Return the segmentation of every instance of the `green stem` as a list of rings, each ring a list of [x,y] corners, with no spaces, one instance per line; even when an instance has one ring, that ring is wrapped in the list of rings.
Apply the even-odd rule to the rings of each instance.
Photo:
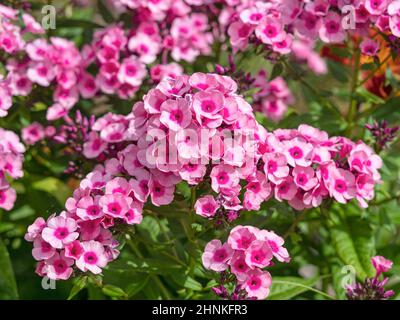
[[[154,281],[160,289],[162,293],[166,299],[171,300],[172,298],[172,296],[168,290],[164,285],[157,275],[150,275],[150,276]],[[127,241],[127,242],[130,247],[139,258],[141,259],[145,258],[143,256],[137,247],[136,244],[131,242],[132,241]]]
[[[304,211],[298,215],[284,235],[283,238],[286,239],[295,229],[298,225],[304,218],[307,212],[307,210]]]
[[[348,136],[352,133],[354,125],[354,121],[357,114],[357,101],[355,98],[355,94],[357,87],[360,70],[360,63],[361,53],[357,42],[355,45],[355,56],[354,60],[353,73],[350,90],[349,108],[347,116],[347,124],[348,122],[347,132],[346,132]]]
[[[320,96],[319,93],[316,88],[315,88],[306,81],[304,79],[287,61],[283,59],[282,62],[285,66],[288,71],[291,75],[294,80],[297,80],[306,87],[309,91],[313,93],[318,100],[318,101],[321,105],[326,107],[336,114],[343,120],[343,116],[337,107],[330,101],[325,98]]]
[[[376,69],[369,74],[366,78],[357,85],[357,87],[361,87],[362,86],[371,79],[373,78],[376,73],[382,66],[383,65],[391,58],[391,54],[389,54],[385,59],[380,62]]]
[[[168,243],[172,243],[172,239],[169,236],[167,230],[166,230],[156,214],[152,214],[152,215],[155,219],[165,239]],[[174,257],[174,259],[180,262],[181,264],[181,262],[179,259],[179,257],[176,250],[174,246],[172,246],[171,250],[172,250]],[[166,252],[163,253],[166,254]]]

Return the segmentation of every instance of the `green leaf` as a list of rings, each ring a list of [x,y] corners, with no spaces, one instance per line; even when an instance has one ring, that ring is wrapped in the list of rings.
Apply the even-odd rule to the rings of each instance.
[[[73,287],[72,288],[68,297],[67,300],[71,300],[72,299],[81,291],[86,287],[88,281],[88,277],[84,276],[76,279]]]
[[[138,293],[145,287],[148,282],[149,278],[149,275],[145,275],[147,276],[143,276],[136,282],[129,284],[127,288],[126,287],[126,292],[129,298],[133,297],[134,296]]]
[[[102,292],[106,295],[113,298],[119,298],[126,297],[128,296],[123,289],[120,288],[112,285],[106,285],[102,288]]]
[[[172,276],[173,280],[178,284],[183,287],[189,289],[196,291],[201,291],[203,288],[201,284],[199,282],[188,275],[186,275],[182,273],[173,273]]]
[[[120,259],[116,261],[109,267],[110,271],[124,273],[127,271],[132,271],[144,273],[155,274],[170,274],[176,272],[180,272],[182,268],[179,264],[178,266],[175,261],[171,259],[162,257],[154,258],[145,258],[141,259],[134,257],[129,257],[125,259]]]
[[[141,224],[137,226],[137,230],[143,235],[154,242],[158,242],[158,238],[161,232],[160,224],[158,223],[156,218],[146,215],[148,216],[144,216],[144,217]]]
[[[270,80],[272,80],[279,76],[283,73],[284,69],[283,64],[278,62],[278,63],[275,64],[273,68],[271,73]]]
[[[372,104],[381,104],[385,102],[383,99],[378,96],[377,96],[366,89],[363,87],[359,87],[356,92],[359,97],[366,102]]]
[[[388,100],[383,104],[378,106],[371,115],[371,117],[379,121],[380,120],[386,120],[390,123],[397,124],[400,120],[400,97],[397,96],[392,98]]]
[[[8,232],[9,231],[14,229],[15,228],[15,224],[13,223],[1,222],[0,225],[0,233]]]
[[[18,299],[18,292],[14,274],[13,270],[8,251],[2,240],[0,238],[0,300],[13,300]]]
[[[35,211],[28,205],[25,205],[13,211],[10,213],[9,218],[11,221],[14,221],[26,218],[30,216],[34,215]]]
[[[343,285],[343,280],[345,275],[347,275],[342,272],[342,267],[336,260],[335,262],[337,263],[333,263],[333,261],[330,261],[331,267],[332,281],[332,285],[334,290],[336,294],[336,298],[341,300],[345,299],[346,295],[345,293],[346,291]],[[337,258],[333,258],[335,259],[340,260]],[[350,284],[351,280],[350,282],[347,284]]]
[[[181,194],[183,195],[183,196],[186,200],[190,199],[191,195],[191,189],[187,182],[183,181],[185,182],[178,183],[176,186],[177,191]]]
[[[334,246],[339,257],[346,265],[350,265],[354,267],[356,271],[357,278],[362,281],[367,277],[370,277],[374,275],[373,267],[370,261],[375,252],[375,242],[373,237],[372,230],[368,222],[357,217],[352,217],[347,219],[347,223],[334,227],[330,231]]]
[[[162,299],[162,297],[159,289],[154,279],[150,279],[147,284],[143,289],[143,293],[144,293],[147,299],[152,300],[157,300]]]
[[[65,201],[69,197],[71,193],[71,189],[67,186],[61,181],[56,178],[52,177],[49,177],[42,179],[33,183],[32,186],[34,189],[44,191],[50,194],[54,195],[54,197],[58,200],[61,205],[64,205]]]
[[[305,279],[298,277],[273,277],[270,295],[268,296],[268,300],[286,300],[290,299],[307,291],[311,290],[314,285],[316,284],[319,279],[319,277],[309,279]]]
[[[349,78],[349,74],[348,67],[345,65],[336,61],[328,60],[328,67],[330,72],[335,79],[340,82],[345,83],[347,82]]]

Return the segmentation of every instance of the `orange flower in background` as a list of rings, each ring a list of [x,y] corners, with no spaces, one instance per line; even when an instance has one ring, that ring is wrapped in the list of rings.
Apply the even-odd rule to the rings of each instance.
[[[383,36],[377,35],[375,30],[371,30],[371,37],[380,44],[380,49],[377,55],[378,61],[382,63],[378,69],[363,71],[361,75],[362,79],[368,79],[364,85],[367,90],[376,95],[382,98],[386,98],[392,93],[392,87],[386,84],[386,70],[390,69],[395,77],[396,75],[400,79],[400,58],[397,57],[394,61],[390,54],[391,50],[389,44]],[[353,63],[353,58],[348,58],[342,57],[335,53],[335,48],[346,48],[346,45],[342,44],[336,45],[325,46],[321,48],[321,56],[348,66]],[[360,61],[360,66],[374,62],[374,58],[366,55],[362,55]],[[357,41],[357,37],[353,37],[351,41],[355,42]],[[374,76],[370,76],[372,72]]]
[[[372,93],[382,98],[386,98],[390,95],[392,91],[392,87],[386,84],[386,70],[390,69],[394,75],[400,79],[400,59],[397,57],[394,61],[391,54],[391,49],[388,43],[384,37],[380,35],[376,35],[373,40],[377,41],[380,45],[380,49],[377,55],[378,60],[381,64],[379,69],[364,71],[362,75],[363,79],[370,78],[365,84],[366,89]],[[362,56],[360,63],[365,64],[372,63],[374,58],[366,56]],[[370,75],[372,71],[374,74],[371,78]]]

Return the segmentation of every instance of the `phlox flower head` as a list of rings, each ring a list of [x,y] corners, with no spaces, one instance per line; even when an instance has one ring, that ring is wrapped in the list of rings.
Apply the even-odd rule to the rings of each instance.
[[[222,273],[221,280],[227,278],[226,273],[232,273],[235,277],[235,285],[238,290],[245,290],[246,298],[264,299],[268,296],[272,280],[270,273],[264,269],[272,264],[273,257],[276,257],[279,262],[289,262],[290,258],[288,252],[283,246],[284,240],[272,231],[262,230],[249,226],[238,226],[231,230],[227,241],[223,245],[219,240],[215,239],[209,242],[206,246],[202,257],[203,265],[206,269]],[[223,282],[220,287],[226,289]]]

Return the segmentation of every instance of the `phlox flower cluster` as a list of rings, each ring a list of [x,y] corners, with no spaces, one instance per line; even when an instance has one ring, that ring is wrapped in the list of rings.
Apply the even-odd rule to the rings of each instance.
[[[111,172],[107,173],[105,168],[99,165],[81,182],[79,188],[74,191],[73,197],[67,199],[66,210],[59,215],[52,215],[46,221],[42,218],[38,218],[28,229],[24,239],[33,243],[32,256],[38,261],[36,273],[41,276],[47,276],[51,279],[58,280],[67,280],[77,270],[99,274],[108,263],[118,257],[119,253],[117,248],[119,243],[113,236],[112,230],[119,225],[124,224],[132,225],[140,223],[142,219],[142,209],[143,203],[135,198],[133,190],[133,180],[129,181],[121,177],[115,177]]]
[[[228,272],[234,275],[235,288],[234,295],[242,296],[255,299],[265,299],[269,294],[272,278],[269,272],[263,269],[274,264],[272,260],[274,258],[280,262],[290,262],[289,252],[283,247],[284,243],[284,239],[271,231],[263,230],[250,226],[243,226],[239,225],[231,230],[230,234],[226,242],[222,244],[220,240],[215,239],[211,241],[206,245],[202,258],[203,265],[206,269],[218,272]],[[223,298],[235,298],[230,296],[224,282],[213,291]],[[240,293],[244,291],[245,295]]]
[[[270,81],[267,78],[267,73],[262,69],[256,76],[252,85],[260,90],[254,95],[253,107],[258,111],[262,112],[269,119],[276,121],[281,120],[287,112],[288,106],[294,103],[294,98],[283,77],[277,77]]]
[[[92,138],[96,133],[91,129],[95,121],[95,116],[84,117],[78,109],[73,118],[68,115],[63,116],[64,123],[57,126],[49,125],[45,126],[35,121],[24,127],[21,131],[21,135],[23,140],[26,145],[31,146],[40,143],[46,144],[49,146],[62,146],[62,156],[68,156],[70,160],[64,173],[70,174],[74,174],[78,177],[82,177],[82,167],[73,160],[86,159],[84,152],[85,142]],[[97,148],[101,148],[105,143],[98,142]],[[113,146],[113,150],[108,150],[107,155],[112,154],[112,151],[115,151],[115,146]],[[97,162],[101,163],[104,159],[99,157]],[[86,160],[92,157],[89,155]],[[91,146],[95,149],[96,145]],[[99,151],[107,151],[103,149]]]
[[[259,147],[262,152],[262,157],[258,160],[254,170],[245,179],[244,192],[242,204],[236,200],[237,208],[227,208],[231,210],[259,210],[262,203],[272,198],[280,202],[285,201],[297,211],[320,206],[325,199],[331,198],[341,203],[346,203],[352,199],[356,199],[361,207],[368,207],[367,201],[373,199],[375,185],[380,182],[379,170],[382,165],[382,159],[368,146],[362,142],[355,143],[344,137],[329,137],[327,133],[306,125],[300,125],[298,129],[288,130],[280,129],[268,134]],[[214,218],[222,208],[219,194],[216,198],[209,194],[197,200],[195,208],[197,214],[207,218]],[[220,181],[218,174],[222,175],[218,166],[211,171],[212,189],[216,192],[220,192],[218,188]],[[238,169],[226,164],[222,172],[233,178]],[[237,186],[236,196],[239,196],[240,190]],[[219,173],[213,175],[214,171]]]
[[[346,203],[352,199],[356,199],[361,207],[368,207],[367,202],[373,198],[375,185],[380,182],[379,170],[382,166],[382,160],[373,150],[362,141],[354,142],[344,137],[329,137],[327,133],[307,125],[300,125],[297,130],[291,130],[277,129],[266,138],[265,151],[262,158],[264,172],[266,179],[271,185],[271,193],[277,201],[287,200],[290,205],[297,210],[320,206],[325,198],[332,198],[340,203]]]
[[[101,272],[101,268],[117,256],[116,243],[110,230],[117,224],[136,224],[141,222],[143,205],[149,200],[156,206],[167,205],[173,201],[175,185],[183,179],[197,185],[206,174],[206,165],[190,163],[190,160],[208,156],[208,150],[203,154],[198,154],[192,142],[184,136],[174,141],[179,150],[179,163],[174,164],[149,162],[146,153],[157,146],[156,141],[148,141],[146,133],[154,129],[162,131],[165,139],[175,139],[174,131],[189,127],[196,131],[203,127],[214,131],[223,125],[227,128],[240,130],[241,126],[248,125],[257,126],[250,106],[236,92],[236,83],[228,77],[195,73],[192,77],[182,76],[175,79],[167,78],[144,97],[144,101],[136,103],[131,114],[127,116],[108,114],[97,120],[92,127],[93,131],[84,146],[84,153],[90,157],[100,155],[99,150],[128,141],[131,142],[112,158],[106,160],[104,165],[99,165],[82,180],[79,188],[74,191],[74,196],[66,201],[66,211],[60,215],[50,217],[47,222],[40,218],[28,229],[26,240],[34,242],[33,257],[39,261],[37,271],[39,275],[46,275],[54,279],[66,279],[70,277],[75,266],[82,271]]]
[[[400,37],[400,2],[396,0],[337,0],[333,1],[321,0],[304,1],[300,0],[282,0],[269,2],[261,1],[246,1],[226,0],[227,5],[223,9],[220,15],[220,23],[228,28],[228,32],[232,46],[238,50],[244,50],[251,42],[265,45],[274,52],[282,54],[287,54],[291,52],[293,43],[298,39],[321,40],[325,43],[340,43],[344,42],[349,32],[360,34],[368,34],[369,27],[376,27],[379,31]],[[363,42],[362,49],[365,54],[374,55],[378,46],[371,41]]]
[[[158,82],[165,77],[175,77],[182,74],[183,68],[175,62],[168,63],[168,54],[177,61],[193,62],[199,54],[207,55],[211,53],[212,34],[207,31],[209,28],[207,15],[199,13],[188,14],[187,10],[173,12],[167,30],[166,25],[147,15],[138,15],[134,17],[134,28],[129,31],[124,30],[121,25],[112,25],[96,31],[92,43],[86,45],[80,50],[71,42],[61,38],[54,37],[49,40],[38,38],[25,42],[22,38],[22,30],[10,21],[15,22],[18,11],[1,5],[0,12],[3,25],[0,31],[0,49],[11,55],[19,51],[19,58],[9,57],[6,63],[7,76],[0,80],[0,117],[6,116],[11,105],[13,96],[26,96],[30,94],[35,85],[46,87],[54,86],[53,100],[54,104],[47,109],[47,120],[55,120],[64,116],[81,99],[90,99],[99,93],[117,96],[122,99],[131,99],[148,76],[147,66],[151,65],[150,74],[152,81]],[[25,32],[42,33],[40,26],[28,15],[24,13]],[[95,75],[88,71],[95,63],[98,71]],[[157,64],[158,59],[161,63]]]
[[[48,87],[55,84],[53,95],[54,104],[47,110],[47,120],[55,120],[66,114],[78,101],[80,95],[85,98],[92,97],[96,91],[96,86],[93,79],[88,73],[84,71],[85,65],[80,52],[73,43],[62,38],[53,37],[48,41],[41,38],[35,39],[25,43],[23,47],[19,48],[21,53],[17,56],[12,54],[6,61],[5,65],[7,72],[6,77],[0,80],[0,91],[1,95],[0,106],[0,116],[3,117],[7,115],[7,111],[12,105],[12,96],[28,96],[32,91],[35,86]]]
[[[275,122],[281,120],[286,113],[289,105],[294,103],[294,98],[284,78],[280,76],[268,81],[268,73],[262,68],[255,76],[250,73],[246,73],[238,69],[236,64],[232,55],[228,55],[228,66],[224,67],[220,65],[216,64],[215,72],[222,75],[228,75],[235,79],[240,86],[240,90],[243,92],[257,89],[255,93],[252,96],[252,102],[253,110],[263,113],[268,118]]]
[[[158,83],[164,76],[175,77],[183,73],[182,66],[168,60],[194,62],[199,55],[210,55],[214,40],[223,42],[225,29],[235,50],[246,48],[250,42],[264,45],[277,54],[292,53],[297,60],[304,62],[317,74],[326,73],[326,65],[313,50],[315,41],[319,39],[327,43],[343,42],[347,32],[342,25],[344,14],[340,15],[340,10],[347,2],[342,0],[331,2],[318,0],[305,2],[298,0],[293,1],[283,0],[271,2],[180,0],[181,1],[115,0],[110,3],[120,11],[128,10],[132,17],[132,28],[126,31],[119,23],[95,31],[93,42],[85,45],[80,51],[73,43],[61,38],[35,38],[26,42],[22,37],[23,33],[42,34],[42,28],[30,15],[1,5],[0,49],[11,55],[19,54],[19,58],[11,57],[6,61],[7,76],[0,80],[0,117],[6,116],[11,105],[13,96],[28,96],[35,86],[54,87],[53,97],[54,103],[47,109],[47,120],[56,120],[65,115],[81,99],[91,99],[97,94],[116,95],[122,99],[131,99],[146,80],[149,70],[152,81]],[[365,34],[371,23],[383,32],[388,32],[398,37],[398,1],[386,1],[355,0],[351,3],[355,9],[355,27],[360,34]],[[264,99],[261,104],[263,109],[274,120],[280,117],[287,102],[282,99]],[[376,41],[367,38],[360,44],[363,54],[376,55],[379,49]],[[22,15],[24,28],[18,26],[18,15]],[[94,65],[98,66],[96,74],[88,71]]]
[[[29,146],[29,145],[33,145],[47,138],[51,138],[55,133],[56,132],[56,128],[52,126],[44,126],[40,123],[35,121],[24,127],[21,131],[21,137],[24,143]]]
[[[0,128],[0,208],[8,211],[13,208],[16,198],[16,191],[11,187],[7,177],[14,179],[22,178],[23,174],[22,166],[24,158],[23,155],[25,149],[24,145],[20,141],[19,137],[13,132]]]
[[[78,240],[80,245],[88,241],[100,242],[106,252],[115,252],[115,247],[108,248],[101,240],[105,233],[108,242],[115,225],[140,223],[143,206],[148,202],[155,206],[168,205],[174,200],[175,185],[183,181],[193,186],[202,184],[200,189],[208,194],[199,198],[195,205],[196,213],[210,219],[223,212],[232,221],[240,210],[258,210],[263,202],[273,197],[279,201],[285,200],[297,210],[319,206],[325,198],[333,198],[342,204],[355,197],[363,207],[373,196],[373,187],[380,177],[378,171],[382,164],[380,158],[362,142],[355,143],[343,137],[328,137],[327,133],[306,125],[293,130],[279,130],[269,133],[256,121],[252,107],[237,92],[237,83],[229,77],[216,74],[196,73],[190,76],[185,75],[175,78],[166,78],[146,94],[142,101],[135,103],[131,113],[123,115],[109,113],[94,121],[83,145],[83,153],[87,158],[101,159],[102,164],[95,167],[80,184],[66,204],[66,211],[61,216],[72,224],[70,232],[75,235],[63,242],[70,233],[54,231],[50,237],[38,232],[36,248],[46,241],[62,257],[70,240]],[[38,254],[41,266],[45,266],[47,260]],[[107,254],[107,261],[113,260],[116,254]],[[85,271],[81,264],[75,263],[78,268]]]
[[[20,15],[19,11],[9,7],[0,4],[0,49],[3,50],[9,54],[14,54],[24,49],[26,44],[26,43],[23,37],[26,33],[35,34],[43,34],[44,32],[40,24],[36,22],[34,18],[29,14],[25,12],[21,13],[21,19],[24,27],[19,26]]]
[[[144,58],[149,54],[155,53],[164,49],[164,54],[170,53],[173,59],[177,61],[182,61],[194,62],[199,55],[209,55],[211,52],[211,45],[214,39],[213,35],[210,31],[210,27],[207,15],[210,12],[206,10],[199,10],[199,5],[203,4],[203,1],[177,0],[173,1],[169,0],[152,1],[144,0],[109,0],[110,4],[120,12],[129,11],[133,19],[139,26],[137,35],[133,37],[131,43],[139,52],[144,53],[141,47],[142,43],[146,44],[151,50],[146,51]],[[168,29],[169,33],[161,33],[159,29],[163,30]],[[151,29],[152,33],[148,33]],[[152,42],[152,46],[148,45]]]
[[[23,27],[19,26],[20,16],[19,11],[9,7],[0,4],[0,52],[4,52],[9,55],[15,55],[24,50],[25,50],[27,44],[23,37],[26,33],[35,34],[40,34],[44,33],[40,25],[36,22],[32,16],[27,13],[22,13],[21,16],[23,24]],[[30,91],[30,82],[25,76],[21,75],[21,77],[15,77],[13,81],[5,81],[1,75],[0,78],[0,117],[6,116],[10,107],[12,106],[12,99],[13,91],[18,90],[16,87],[20,87],[22,92]]]

